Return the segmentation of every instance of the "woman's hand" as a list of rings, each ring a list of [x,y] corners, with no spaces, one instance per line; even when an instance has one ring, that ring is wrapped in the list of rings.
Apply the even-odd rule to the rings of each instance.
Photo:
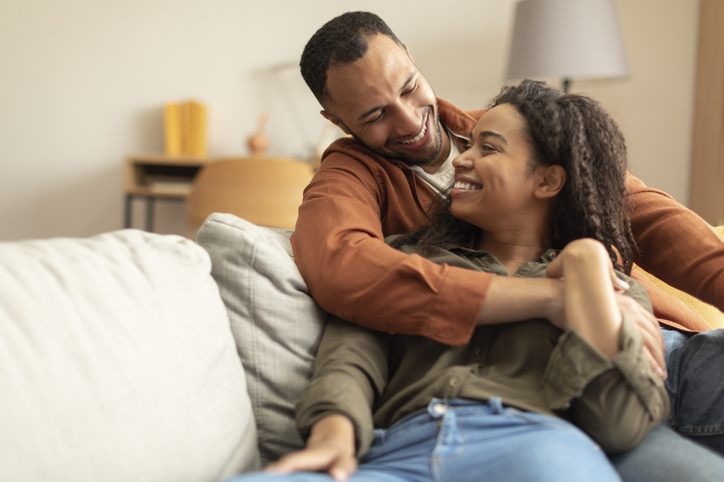
[[[319,472],[325,472],[337,481],[346,481],[357,469],[354,428],[350,420],[341,415],[330,415],[321,419],[313,426],[305,449],[285,456],[276,462],[267,466],[264,471],[282,474],[300,471]]]
[[[547,268],[546,273],[548,277],[564,278],[564,306],[566,322],[584,339],[610,360],[620,351],[619,342],[620,330],[622,322],[622,315],[616,300],[615,292],[625,287],[614,273],[612,263],[603,244],[593,239],[585,238],[570,242]]]
[[[566,250],[564,249],[557,258],[550,263],[546,270],[546,276],[549,278],[564,279],[564,267],[565,259],[570,256],[571,249]],[[630,287],[627,282],[619,278],[615,273],[612,262],[610,265],[609,263],[608,275],[611,281],[611,284],[615,291],[620,292],[627,291]],[[588,239],[581,240],[589,244],[586,250],[600,251],[599,246],[592,244],[598,242]],[[569,245],[574,245],[571,247],[579,248],[581,243],[577,243],[574,241]],[[602,253],[596,253],[600,255]]]

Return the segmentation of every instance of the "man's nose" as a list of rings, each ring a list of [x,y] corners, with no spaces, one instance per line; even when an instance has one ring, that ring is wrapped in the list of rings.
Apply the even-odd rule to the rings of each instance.
[[[398,111],[396,126],[396,133],[400,136],[412,136],[418,134],[421,128],[422,117],[421,113],[409,106],[402,105]]]

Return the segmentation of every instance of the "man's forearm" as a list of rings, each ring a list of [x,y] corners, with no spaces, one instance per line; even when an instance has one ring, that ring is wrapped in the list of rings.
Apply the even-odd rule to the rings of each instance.
[[[632,199],[633,209],[631,216],[631,225],[641,256],[635,261],[645,270],[674,287],[724,310],[724,242],[708,223],[693,212],[678,203],[664,192],[648,187],[629,173],[627,177],[627,188]],[[654,303],[657,310],[662,309]]]
[[[489,286],[484,303],[478,317],[478,325],[485,325],[512,322],[536,318],[546,318],[559,327],[563,327],[563,284],[560,280],[544,278],[521,278],[501,276],[496,276]]]

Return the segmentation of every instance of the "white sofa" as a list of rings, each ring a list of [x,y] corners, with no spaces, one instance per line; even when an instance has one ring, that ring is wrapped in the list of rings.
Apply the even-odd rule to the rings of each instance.
[[[126,229],[83,239],[62,238],[0,243],[0,482],[49,481],[98,482],[217,481],[254,468],[302,445],[293,420],[294,403],[311,374],[314,354],[327,316],[312,300],[293,260],[288,231],[259,227],[229,214],[213,214],[199,230],[196,243],[181,237]]]

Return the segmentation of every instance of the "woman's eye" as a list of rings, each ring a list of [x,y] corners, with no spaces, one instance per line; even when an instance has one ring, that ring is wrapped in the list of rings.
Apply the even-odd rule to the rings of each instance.
[[[494,151],[495,149],[492,145],[488,144],[483,144],[482,149],[488,151]]]

